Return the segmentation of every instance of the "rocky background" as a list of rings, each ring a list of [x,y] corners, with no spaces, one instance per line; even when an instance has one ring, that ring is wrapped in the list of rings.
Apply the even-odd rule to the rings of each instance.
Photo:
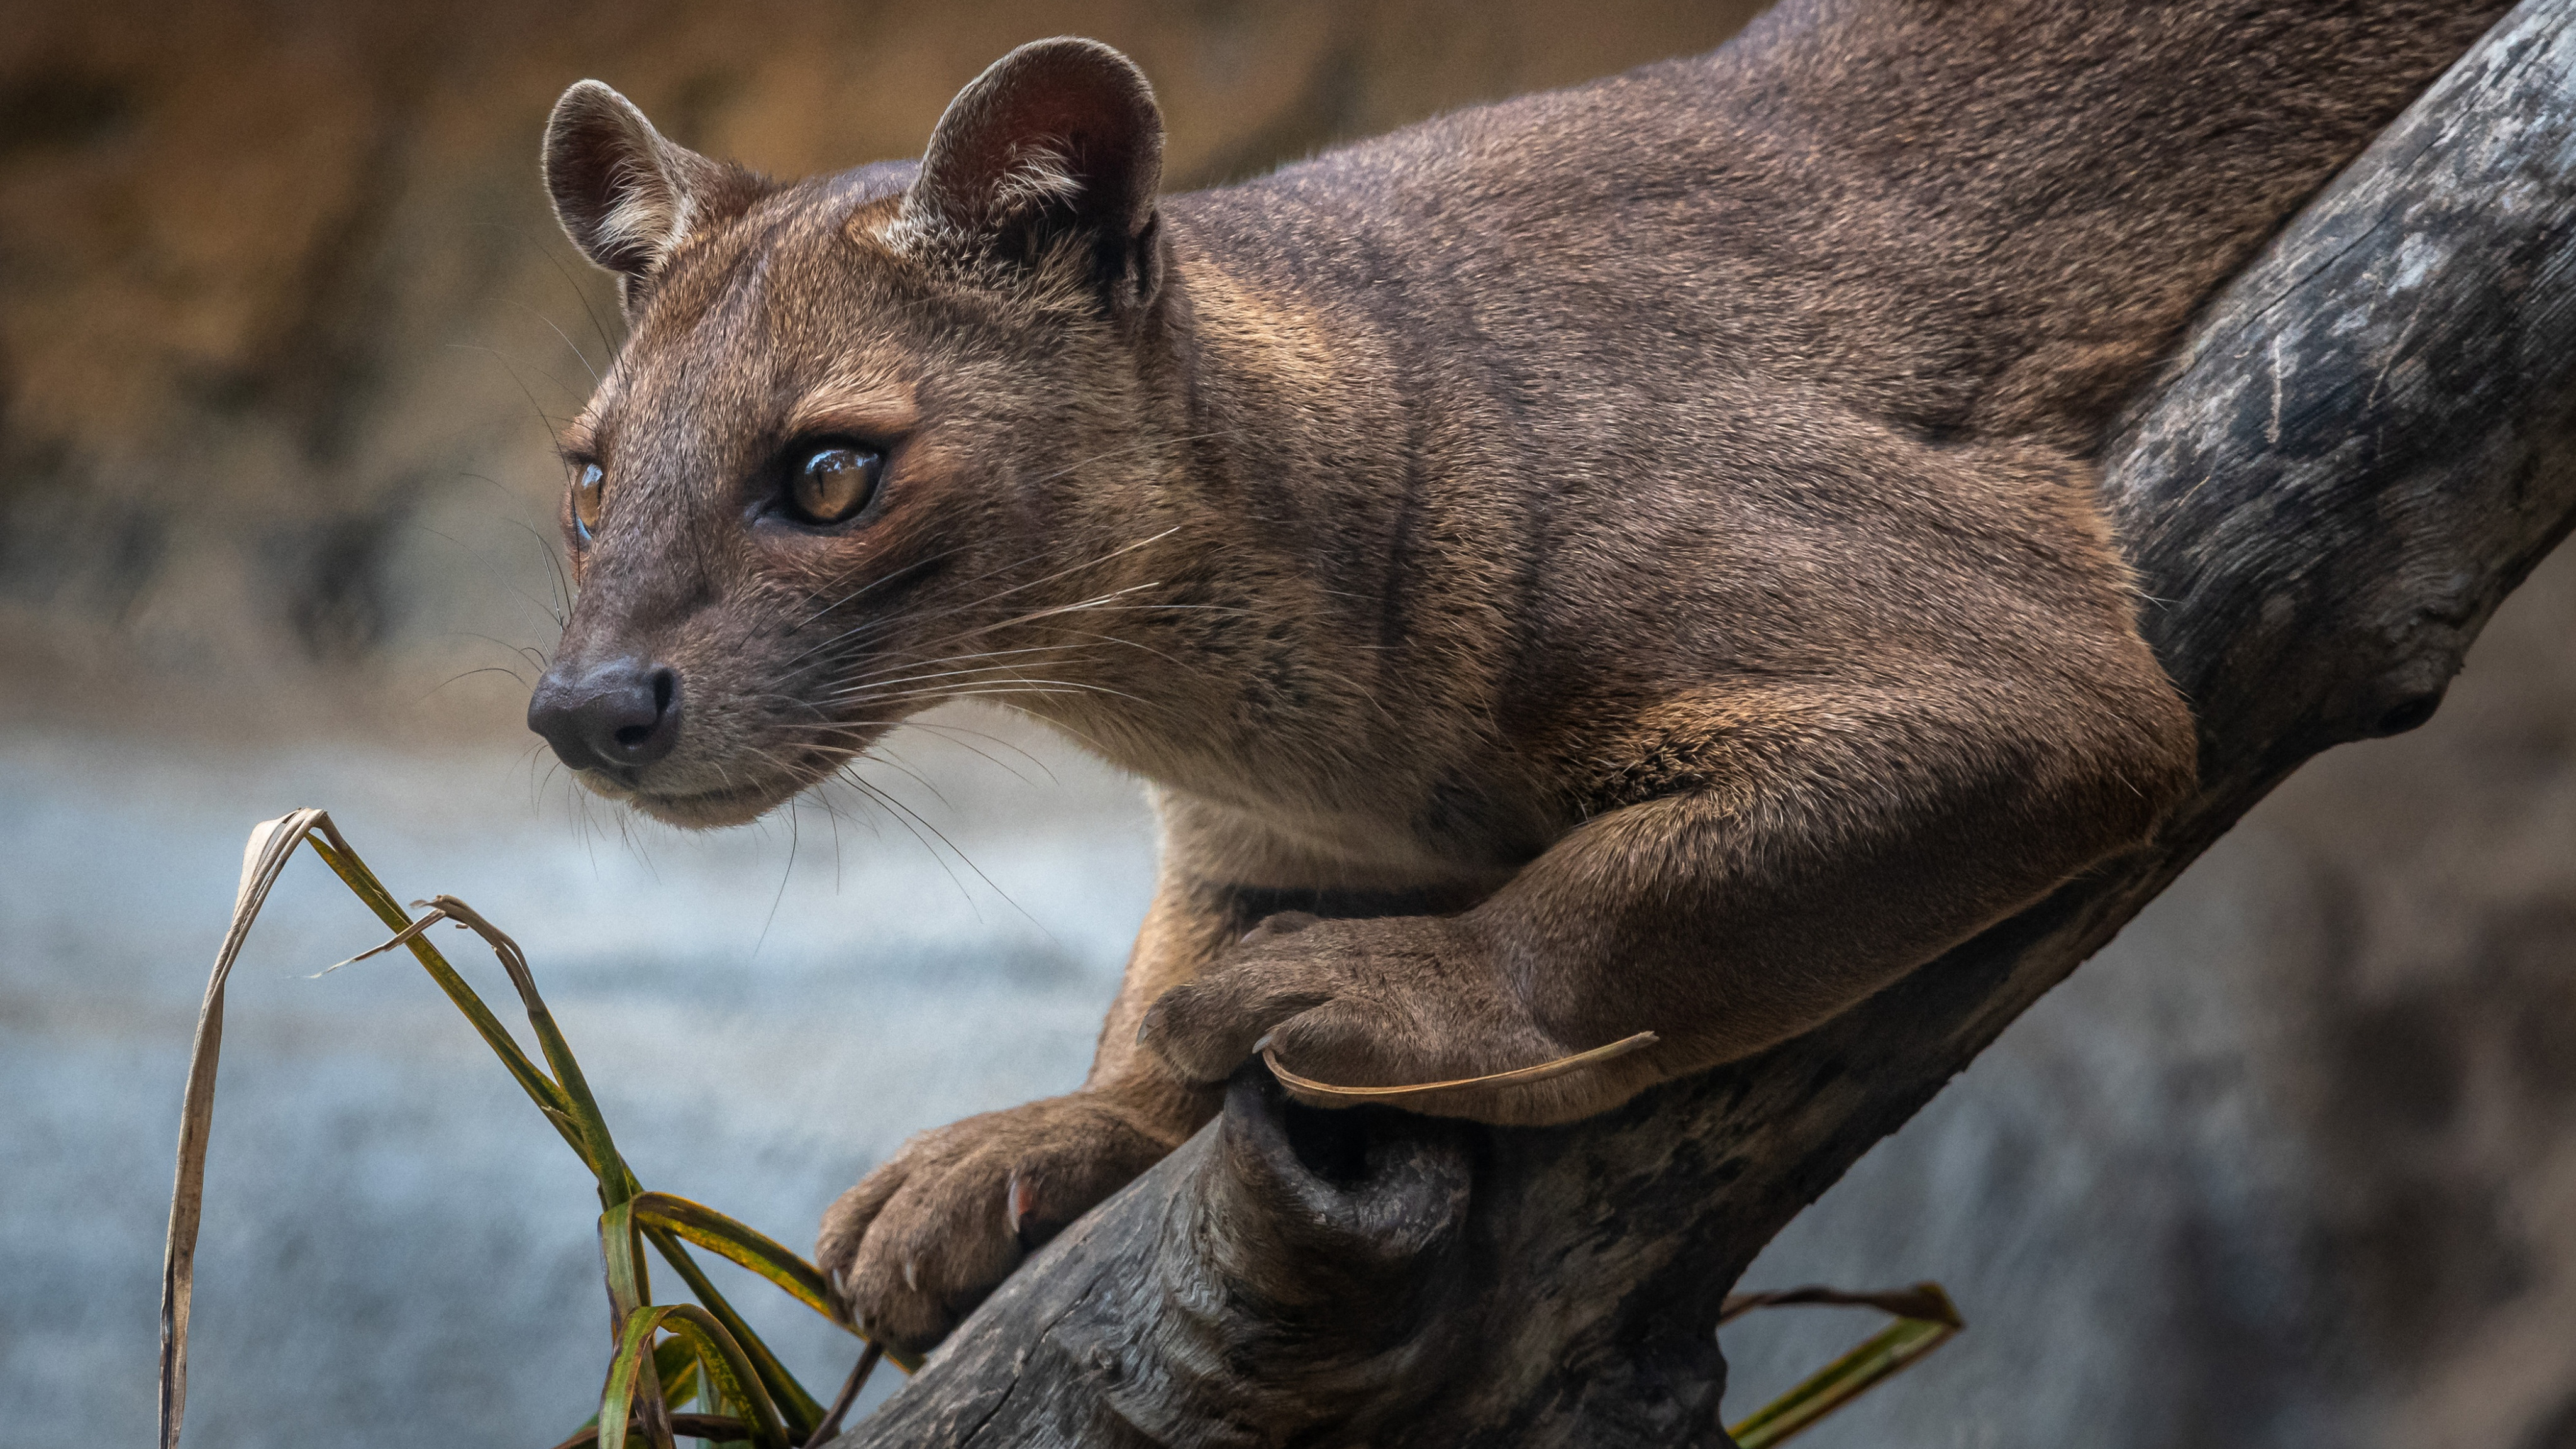
[[[1153,847],[1133,784],[989,716],[895,742],[919,825],[838,797],[753,830],[687,840],[581,805],[518,729],[530,656],[554,636],[549,421],[573,410],[617,336],[609,292],[554,235],[534,174],[541,118],[570,79],[606,78],[687,143],[786,175],[914,152],[954,88],[1015,42],[1057,32],[1094,34],[1136,54],[1163,94],[1177,184],[1207,184],[1438,110],[1715,44],[1749,5],[1309,2],[443,5],[22,0],[0,31],[0,1441],[139,1442],[149,1431],[157,1256],[188,1029],[252,819],[326,804],[401,893],[457,892],[521,936],[647,1183],[705,1198],[797,1243],[832,1195],[912,1130],[1072,1084],[1145,896]],[[2499,615],[2439,719],[2413,736],[2340,751],[2300,774],[2137,924],[1790,1230],[1750,1283],[1945,1281],[1972,1320],[1968,1336],[1809,1439],[1823,1446],[2576,1445],[2576,566],[2557,560]],[[202,1253],[192,1445],[551,1443],[595,1404],[601,1302],[580,1174],[429,986],[398,960],[300,980],[372,939],[358,910],[300,866],[237,979]],[[1867,1330],[1864,1316],[1806,1309],[1728,1328],[1740,1413]],[[789,1307],[762,1316],[809,1382],[837,1379],[848,1339]]]

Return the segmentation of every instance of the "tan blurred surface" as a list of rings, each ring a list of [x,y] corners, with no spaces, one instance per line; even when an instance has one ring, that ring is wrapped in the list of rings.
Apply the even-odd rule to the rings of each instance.
[[[1717,43],[1756,6],[1604,0],[1573,15],[1536,3],[1232,3],[564,5],[156,4],[22,4],[0,31],[0,659],[18,685],[0,708],[17,715],[105,706],[129,724],[214,690],[235,720],[260,713],[261,683],[385,725],[449,670],[513,663],[502,646],[552,643],[542,608],[552,584],[522,524],[550,539],[558,475],[543,419],[574,411],[617,331],[612,293],[556,236],[537,184],[534,151],[547,107],[570,79],[595,75],[624,90],[682,142],[785,176],[916,154],[947,98],[1012,44],[1053,33],[1087,33],[1131,50],[1153,76],[1169,119],[1173,184],[1203,185],[1465,103],[1578,80]],[[472,688],[434,701],[454,727],[478,731],[507,691]]]

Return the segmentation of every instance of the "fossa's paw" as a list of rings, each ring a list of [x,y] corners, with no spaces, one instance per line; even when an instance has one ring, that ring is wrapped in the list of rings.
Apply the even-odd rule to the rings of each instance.
[[[916,1352],[934,1346],[1035,1248],[1165,1155],[1176,1144],[1158,1135],[1140,1114],[1104,1094],[1077,1093],[973,1117],[914,1137],[832,1205],[823,1219],[816,1257],[853,1325],[873,1337]]]
[[[1187,1081],[1218,1082],[1264,1046],[1278,1065],[1297,1076],[1338,1087],[1393,1087],[1477,1077],[1534,1066],[1576,1051],[1543,1031],[1500,976],[1489,947],[1473,929],[1452,918],[1412,917],[1337,922],[1290,914],[1267,920],[1207,975],[1165,993],[1145,1018],[1141,1040]],[[1544,1084],[1458,1090],[1401,1102],[1411,1110],[1496,1121],[1563,1120],[1569,1114],[1565,1088]],[[1317,1106],[1348,1106],[1351,1100],[1305,1090],[1290,1082],[1290,1093]]]

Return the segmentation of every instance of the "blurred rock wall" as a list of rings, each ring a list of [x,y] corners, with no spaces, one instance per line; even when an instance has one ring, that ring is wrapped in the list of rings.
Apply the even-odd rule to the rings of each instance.
[[[460,634],[545,646],[551,579],[522,523],[549,539],[557,489],[544,420],[574,411],[618,332],[610,291],[558,238],[537,185],[542,118],[568,81],[594,75],[624,90],[682,142],[785,176],[916,154],[947,98],[1010,45],[1054,33],[1087,33],[1128,49],[1153,75],[1168,116],[1172,183],[1200,186],[1464,103],[1562,84],[1717,43],[1756,6],[1603,0],[1574,13],[1532,1],[1076,0],[1072,3],[596,3],[22,0],[0,31],[0,668],[65,700],[104,690],[126,711],[158,709],[154,690],[288,677],[368,693],[388,647],[494,666],[511,659]]]

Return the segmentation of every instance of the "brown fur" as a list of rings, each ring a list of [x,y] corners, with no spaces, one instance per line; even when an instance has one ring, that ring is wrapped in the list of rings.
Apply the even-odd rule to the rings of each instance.
[[[1447,117],[1232,188],[1158,199],[1160,125],[1141,76],[1103,47],[1049,41],[1002,60],[951,106],[924,161],[777,186],[679,151],[602,86],[569,92],[549,138],[549,178],[574,239],[626,278],[633,337],[565,445],[609,480],[558,672],[629,655],[679,670],[681,731],[668,758],[592,781],[682,824],[746,820],[815,782],[902,717],[944,697],[988,696],[1050,720],[1155,784],[1166,832],[1162,883],[1083,1090],[922,1136],[834,1206],[819,1251],[861,1321],[903,1343],[933,1342],[1034,1244],[1183,1139],[1261,1037],[1302,1075],[1360,1086],[1487,1074],[1653,1029],[1662,1044],[1598,1071],[1439,1099],[1427,1108],[1502,1123],[1566,1122],[1803,1031],[2145,834],[2194,779],[2191,719],[2133,627],[2134,597],[2095,502],[2090,456],[2105,425],[2204,296],[2500,11],[2501,4],[1802,0],[1713,55]],[[878,500],[848,524],[812,530],[768,512],[790,444],[821,432],[867,438],[888,456]],[[601,223],[684,214],[661,240]]]

